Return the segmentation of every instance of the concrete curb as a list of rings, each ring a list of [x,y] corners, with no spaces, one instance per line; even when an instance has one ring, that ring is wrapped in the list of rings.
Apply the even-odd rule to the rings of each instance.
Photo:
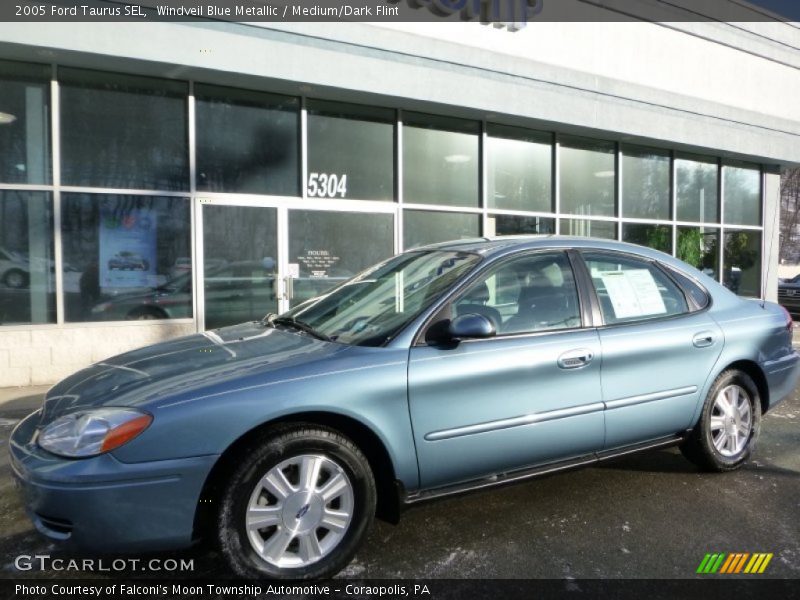
[[[52,385],[45,385],[41,386],[28,386],[22,387],[0,388],[0,406],[7,408],[11,408],[10,404],[22,404],[29,401],[34,397],[42,397],[49,389]]]

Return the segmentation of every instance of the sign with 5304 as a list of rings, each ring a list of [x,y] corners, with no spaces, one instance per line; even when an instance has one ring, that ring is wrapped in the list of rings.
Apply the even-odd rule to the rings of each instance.
[[[347,174],[335,174],[310,172],[308,176],[307,193],[308,197],[329,198],[345,198],[347,193]]]

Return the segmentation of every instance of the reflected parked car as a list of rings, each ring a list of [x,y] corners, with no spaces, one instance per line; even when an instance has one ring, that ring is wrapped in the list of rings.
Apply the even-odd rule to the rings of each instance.
[[[170,278],[173,279],[180,276],[191,272],[192,268],[192,259],[189,257],[178,257],[170,270]]]
[[[192,259],[189,257],[178,257],[169,272],[170,279],[173,279],[191,272],[192,268]],[[227,260],[223,259],[205,258],[205,266],[206,270],[217,268],[227,264]]]
[[[790,314],[800,317],[800,274],[792,278],[780,280],[778,286],[778,302],[788,310]]]
[[[274,309],[275,300],[272,283],[275,276],[263,268],[262,264],[256,261],[239,261],[210,268],[205,271],[205,290],[206,322],[208,329],[257,318]],[[90,310],[93,318],[103,320],[192,318],[192,277],[190,272],[148,291],[138,291],[113,297],[97,304]]]
[[[424,501],[591,464],[627,453],[675,445],[703,471],[731,471],[744,465],[754,450],[763,416],[792,392],[800,374],[800,357],[792,346],[792,321],[782,306],[740,298],[692,267],[658,251],[613,241],[544,236],[451,242],[413,250],[387,260],[285,314],[168,341],[105,360],[62,380],[47,393],[42,408],[17,425],[10,439],[11,465],[38,531],[51,538],[94,549],[122,551],[188,546],[200,536],[214,540],[231,566],[241,576],[298,579],[333,575],[352,559],[375,516],[395,521],[403,509]],[[752,471],[738,477],[758,483]]]
[[[29,283],[29,263],[26,257],[19,253],[0,247],[0,280],[6,287],[16,289],[26,288]]]
[[[25,253],[13,251],[0,247],[0,281],[5,287],[13,289],[27,289],[31,284],[31,274],[41,274],[39,281],[42,288],[47,288],[51,285],[55,270],[55,262],[47,258],[29,258]],[[70,291],[76,288],[77,282],[81,272],[68,263],[64,263],[63,268],[65,290]]]

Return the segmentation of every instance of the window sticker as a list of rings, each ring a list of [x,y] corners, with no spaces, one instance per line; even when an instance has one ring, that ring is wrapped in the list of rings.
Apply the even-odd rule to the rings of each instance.
[[[666,314],[667,310],[652,274],[648,269],[632,269],[623,271],[605,271],[599,273],[612,304],[617,319],[632,318],[662,314]]]

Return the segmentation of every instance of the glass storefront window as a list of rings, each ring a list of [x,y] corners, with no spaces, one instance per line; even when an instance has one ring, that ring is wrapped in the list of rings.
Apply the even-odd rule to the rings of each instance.
[[[698,158],[694,159],[686,158],[675,158],[676,174],[677,220],[684,221],[710,223],[718,222],[718,168],[716,160]]]
[[[187,84],[183,82],[63,68],[59,70],[60,88],[61,158],[62,180],[63,185],[176,191],[189,189],[188,168]]]
[[[760,171],[756,168],[749,168],[742,166],[725,165],[723,169],[723,182],[724,220],[726,224],[743,225],[761,225],[761,198]]]
[[[670,219],[670,159],[669,153],[657,150],[625,147],[622,153],[622,213],[624,217],[652,219]]]
[[[676,255],[681,260],[703,272],[714,279],[718,279],[719,251],[719,230],[715,228],[708,228],[686,227],[679,226],[677,230],[677,246]]]
[[[48,66],[0,61],[0,164],[0,183],[48,184],[51,180],[50,155],[50,97],[49,84],[50,70]]]
[[[487,199],[489,208],[538,212],[552,212],[552,136],[511,127],[496,125],[490,125],[488,129],[487,148]]]
[[[531,217],[512,215],[494,215],[489,217],[487,235],[491,236],[546,234],[551,234],[555,233],[555,219],[543,217]]]
[[[53,239],[53,219],[51,194],[42,192],[0,191],[0,325],[54,323],[55,319],[55,269]],[[66,271],[64,279],[65,287],[70,285],[72,272]]]
[[[277,299],[274,284],[278,269],[277,210],[272,208],[236,206],[203,205],[204,286],[205,328],[212,329],[263,318],[267,313],[278,313]]]
[[[738,295],[752,297],[761,297],[761,232],[748,230],[726,230],[725,235],[723,263],[723,284]]]
[[[394,218],[392,214],[383,214],[302,210],[290,210],[289,215],[289,271],[299,274],[293,281],[294,294],[292,306],[317,296],[357,274],[364,269],[394,254]]]
[[[636,244],[647,247],[671,254],[672,250],[672,227],[667,225],[646,224],[632,223],[623,223],[623,241]]]
[[[373,108],[318,101],[309,101],[307,123],[308,149],[308,179],[306,183],[306,191],[309,198],[380,200],[394,200],[394,130],[395,110]]]
[[[481,215],[462,213],[429,211],[407,210],[403,212],[403,229],[404,249],[406,250],[434,243],[462,239],[479,237]]]
[[[474,122],[435,116],[417,115],[413,113],[403,113],[403,184],[404,202],[411,203],[474,207],[479,206],[479,125]]]
[[[561,235],[565,235],[606,239],[617,239],[617,225],[615,222],[578,219],[561,219],[560,224],[560,231]]]
[[[65,320],[73,322],[143,319],[192,318],[190,205],[188,199],[149,196],[77,194],[69,193],[62,196],[62,242],[64,266],[64,290]]]
[[[559,159],[560,213],[587,216],[615,216],[615,147],[614,143],[576,138],[562,137],[560,141]]]
[[[299,102],[297,98],[244,90],[197,84],[195,89],[197,189],[207,191],[298,196],[300,175],[299,158]]]

